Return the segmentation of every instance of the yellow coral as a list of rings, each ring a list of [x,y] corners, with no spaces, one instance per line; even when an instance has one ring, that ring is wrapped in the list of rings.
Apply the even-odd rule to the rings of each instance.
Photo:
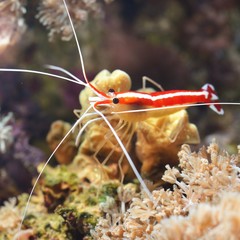
[[[52,123],[50,130],[47,136],[47,141],[51,150],[54,151],[55,149],[63,138],[67,133],[70,130],[71,126],[70,124],[59,120]],[[70,134],[65,140],[63,144],[61,144],[55,154],[56,158],[60,164],[66,164],[70,163],[73,159],[77,152],[77,149],[75,145],[75,140],[73,134]]]
[[[199,144],[199,139],[198,130],[194,124],[190,124],[187,113],[184,109],[178,112],[165,117],[157,118],[149,118],[143,122],[139,123],[136,129],[137,137],[136,147],[136,151],[138,158],[142,163],[141,173],[147,176],[158,171],[167,164],[176,165],[178,162],[177,154],[182,144],[184,143]]]
[[[91,82],[92,85],[102,92],[107,93],[109,89],[113,89],[116,91],[129,91],[131,87],[131,79],[129,75],[123,71],[119,70],[116,70],[111,73],[107,70],[101,70],[103,71],[99,72]],[[92,97],[96,95],[93,93],[92,89],[88,88],[86,88],[80,92],[79,99],[83,112],[89,105],[89,97]]]

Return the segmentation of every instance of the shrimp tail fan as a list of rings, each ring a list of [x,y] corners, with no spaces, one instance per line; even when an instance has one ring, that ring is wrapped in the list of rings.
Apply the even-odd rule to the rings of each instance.
[[[207,93],[207,98],[209,101],[209,103],[213,103],[208,106],[214,111],[220,115],[223,115],[224,113],[224,111],[220,104],[218,102],[219,98],[218,98],[217,94],[213,85],[207,83],[207,84],[204,85],[201,89],[202,91],[206,91]]]

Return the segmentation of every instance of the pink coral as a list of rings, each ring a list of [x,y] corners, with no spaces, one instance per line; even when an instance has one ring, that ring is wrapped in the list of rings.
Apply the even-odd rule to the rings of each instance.
[[[37,15],[37,17],[42,24],[48,28],[49,32],[49,39],[52,40],[54,39],[55,35],[60,34],[62,39],[63,40],[67,41],[71,39],[73,35],[72,29],[68,18],[64,4],[62,0],[43,0],[39,7],[39,12]],[[89,0],[81,0],[77,1],[73,0],[69,0],[65,2],[67,2],[69,10],[73,22],[76,27],[81,25],[86,22],[90,13],[97,15],[102,15],[103,13],[100,3],[95,0],[87,1]]]
[[[22,35],[26,28],[24,18],[23,20],[23,15],[26,11],[22,0],[6,0],[0,2],[0,10],[1,14],[0,23],[0,54],[4,53],[7,48],[17,43],[20,39]]]

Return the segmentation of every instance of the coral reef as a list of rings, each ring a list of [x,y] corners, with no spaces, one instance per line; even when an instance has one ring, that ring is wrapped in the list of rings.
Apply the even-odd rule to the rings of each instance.
[[[0,210],[1,215],[0,224],[1,231],[0,236],[6,239],[20,239],[29,236],[33,237],[37,236],[43,239],[47,239],[51,236],[55,239],[135,239],[175,239],[177,233],[178,239],[192,239],[204,237],[211,239],[221,238],[223,230],[224,237],[236,239],[239,233],[238,227],[240,220],[238,215],[240,196],[240,183],[239,179],[240,171],[240,154],[232,155],[221,149],[216,143],[211,143],[209,147],[202,147],[198,153],[192,152],[189,145],[183,145],[178,155],[179,159],[178,167],[166,165],[166,170],[162,178],[162,184],[157,188],[149,183],[146,184],[152,191],[154,201],[150,200],[145,193],[139,190],[138,184],[134,183],[122,184],[116,179],[111,180],[108,167],[100,165],[95,159],[83,154],[78,154],[70,164],[53,167],[48,166],[45,170],[29,206],[24,222],[22,231],[18,231],[21,219],[20,215],[26,203],[27,195],[23,194],[18,197],[18,201],[14,198],[9,200]]]
[[[239,154],[231,155],[240,141],[238,108],[225,107],[226,115],[220,118],[204,109],[193,108],[190,115],[184,110],[163,118],[152,118],[142,121],[132,122],[122,118],[103,106],[98,107],[106,116],[116,131],[143,177],[154,182],[145,181],[153,196],[153,201],[149,199],[136,181],[129,165],[115,139],[102,119],[95,120],[96,115],[91,110],[76,130],[68,136],[55,155],[57,161],[45,169],[32,197],[22,227],[19,232],[22,215],[29,195],[19,193],[30,189],[30,181],[43,166],[38,164],[45,158],[39,146],[44,149],[46,130],[54,119],[65,119],[53,123],[47,139],[51,149],[55,148],[71,127],[71,111],[79,106],[77,95],[81,89],[74,86],[58,85],[52,79],[30,74],[3,73],[0,77],[0,103],[1,107],[0,130],[0,196],[1,200],[0,215],[0,239],[86,239],[227,239],[239,239],[240,184]],[[110,88],[120,91],[128,91],[132,86],[134,90],[141,88],[141,76],[146,75],[159,82],[167,89],[197,89],[206,82],[213,83],[223,101],[239,100],[240,48],[239,25],[240,21],[239,2],[235,0],[191,1],[140,1],[136,0],[116,1],[108,5],[109,0],[68,0],[67,4],[79,37],[89,80],[101,69],[122,69],[128,73],[120,71],[109,72],[105,70],[99,73],[92,82],[99,90],[107,93]],[[61,40],[70,40],[73,36],[62,1],[57,0],[26,1],[22,0],[6,0],[0,2],[0,64],[6,67],[32,69],[40,70],[40,65],[53,64],[64,67],[82,79],[75,43],[64,44]],[[79,97],[82,110],[75,111],[78,118],[84,114],[89,105],[88,97],[93,97],[91,90],[84,88]],[[201,145],[211,142],[213,137],[218,140],[196,152],[192,152],[187,144],[200,143],[198,131],[202,138]],[[4,201],[15,194],[19,196]],[[97,18],[90,21],[90,14]],[[82,135],[77,134],[85,128]],[[75,146],[76,138],[79,146]]]
[[[91,169],[86,170],[86,164],[83,163],[84,159],[81,159],[80,164],[78,160],[75,161],[67,167],[63,166],[59,166],[54,168],[49,167],[47,168],[34,196],[32,196],[21,232],[19,228],[22,216],[22,212],[26,205],[27,195],[24,194],[19,196],[17,202],[15,198],[6,202],[4,206],[0,208],[1,215],[0,222],[0,238],[11,239],[15,236],[15,239],[22,239],[27,236],[38,237],[41,239],[49,239],[50,237],[56,239],[81,239],[85,236],[89,235],[90,229],[94,228],[101,213],[99,205],[105,202],[107,198],[117,198],[117,190],[120,185],[119,181],[115,180],[109,181],[99,177],[101,182],[96,178],[97,172],[93,170],[93,164],[91,164]],[[93,177],[91,178],[91,171]]]
[[[240,197],[239,164],[239,155],[229,155],[226,151],[220,150],[216,143],[211,143],[208,148],[204,147],[197,153],[191,151],[190,146],[182,143],[199,143],[199,138],[196,126],[190,123],[185,109],[173,114],[159,118],[148,119],[144,121],[126,123],[116,114],[112,115],[103,105],[102,110],[113,126],[131,154],[135,152],[134,160],[141,169],[141,173],[154,180],[154,184],[147,183],[148,187],[152,192],[153,199],[149,199],[144,191],[140,190],[137,183],[133,183],[133,176],[129,175],[129,167],[109,130],[101,119],[94,121],[86,126],[83,136],[71,133],[55,155],[61,165],[54,167],[47,166],[32,198],[21,231],[17,231],[21,221],[20,214],[25,206],[28,195],[20,195],[17,200],[12,200],[0,209],[2,216],[9,215],[9,221],[1,224],[2,232],[0,237],[20,239],[29,236],[48,240],[50,236],[56,239],[137,239],[172,239],[172,233],[177,229],[179,240],[186,236],[191,240],[194,232],[200,237],[208,237],[213,239],[219,234],[218,229],[225,229],[229,237],[236,237],[239,231],[234,229],[233,221],[240,221],[235,214],[239,208],[238,203]],[[130,88],[131,80],[127,74],[119,70],[112,73],[105,70],[97,75],[92,83],[100,89],[116,87],[120,92],[124,88]],[[61,139],[71,127],[68,123],[58,121],[53,124],[47,139],[52,148],[56,147]],[[83,105],[82,111],[76,111],[78,116],[83,115],[88,107],[86,99],[92,95],[88,88],[80,93],[80,100]],[[130,183],[124,184],[117,180],[122,170],[123,175],[127,174]],[[80,131],[94,115],[90,112],[80,127]],[[229,223],[228,228],[222,216],[228,214]],[[77,138],[80,145],[78,152],[73,143]],[[181,151],[177,155],[178,149],[182,144]],[[123,165],[118,170],[121,160]],[[208,211],[207,217],[202,214]],[[41,164],[37,169],[41,171]],[[232,207],[234,211],[227,211]]]
[[[143,195],[133,198],[129,209],[123,214],[119,212],[113,215],[111,206],[105,210],[105,216],[99,219],[98,223],[95,229],[92,233],[93,239],[117,239],[121,238],[130,239],[177,239],[194,239],[198,238],[219,239],[223,239],[230,238],[237,239],[239,235],[239,231],[238,227],[240,220],[238,215],[240,195],[239,166],[239,155],[230,155],[226,152],[219,149],[217,143],[212,143],[207,150],[204,146],[198,153],[191,152],[189,145],[183,145],[182,149],[179,153],[179,169],[175,167],[171,168],[167,165],[167,169],[162,179],[166,182],[171,183],[173,187],[166,189],[162,188],[153,191],[154,203]],[[118,220],[115,219],[118,214]]]

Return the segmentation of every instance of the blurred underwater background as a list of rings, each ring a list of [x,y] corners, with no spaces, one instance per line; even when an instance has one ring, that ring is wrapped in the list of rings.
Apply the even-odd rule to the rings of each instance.
[[[188,0],[90,0],[68,0],[67,4],[75,27],[82,52],[88,80],[93,80],[98,73],[105,69],[112,71],[119,69],[127,73],[131,78],[132,90],[139,90],[142,86],[142,77],[146,76],[157,82],[166,90],[181,89],[198,90],[206,83],[211,83],[215,87],[221,102],[240,102],[240,2],[236,0],[214,0],[210,1]],[[73,113],[74,109],[81,109],[79,95],[84,87],[62,80],[31,73],[7,72],[0,72],[0,142],[0,204],[10,197],[16,196],[31,189],[33,178],[37,175],[39,164],[45,162],[51,152],[46,140],[51,124],[58,119],[74,124],[77,118]],[[47,64],[55,65],[64,68],[79,78],[83,79],[82,71],[77,48],[69,21],[62,0],[27,1],[23,0],[5,0],[0,2],[0,68],[17,68],[42,71],[65,75],[45,68]],[[227,150],[230,154],[237,153],[237,146],[240,142],[240,106],[232,106],[224,105],[225,114],[221,117],[207,107],[192,107],[188,109],[189,122],[197,126],[201,141],[192,148],[198,150],[201,146],[210,144],[215,139],[219,147]],[[55,209],[54,200],[62,204],[66,198],[66,191],[76,184],[75,179],[71,179],[72,182],[53,190],[45,189],[45,204],[50,210]],[[58,213],[66,219],[67,209],[57,209]],[[101,186],[101,195],[107,202],[105,186]],[[108,188],[116,193],[119,182]],[[58,165],[58,160],[52,158],[50,165],[54,166]],[[138,133],[134,132],[133,141],[137,142]],[[137,186],[130,186],[131,191],[135,194]],[[81,236],[90,230],[81,229]],[[59,170],[65,176],[65,168]],[[75,231],[71,236],[79,236]],[[176,147],[180,149],[181,140]],[[137,169],[141,169],[142,160]],[[70,150],[75,154],[77,149]],[[148,87],[154,87],[150,83]],[[51,191],[55,191],[52,197]],[[96,236],[96,231],[92,236]]]

